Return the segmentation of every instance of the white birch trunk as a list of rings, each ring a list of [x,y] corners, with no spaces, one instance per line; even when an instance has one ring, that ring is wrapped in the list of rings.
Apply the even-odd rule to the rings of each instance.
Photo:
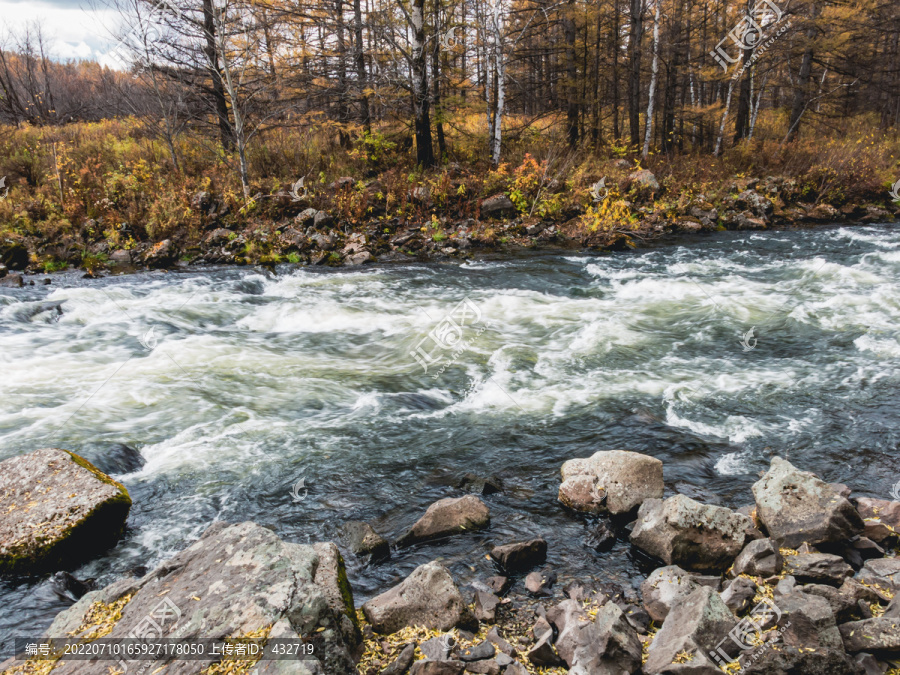
[[[651,74],[651,81],[649,91],[647,114],[646,115],[645,136],[642,154],[642,159],[647,160],[649,156],[649,148],[653,132],[653,121],[659,66],[659,38],[660,16],[660,8],[661,0],[656,0],[654,23],[653,44],[653,56]]]
[[[732,97],[734,82],[734,80],[730,79],[725,107],[723,113],[721,120],[717,139],[714,151],[714,156],[718,157],[721,153],[723,142],[727,118],[729,114]]]

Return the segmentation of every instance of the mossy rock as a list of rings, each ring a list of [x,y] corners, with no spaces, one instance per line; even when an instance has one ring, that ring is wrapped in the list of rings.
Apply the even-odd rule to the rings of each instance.
[[[19,574],[38,573],[71,566],[103,551],[115,543],[123,531],[132,502],[126,488],[106,475],[86,460],[66,450],[46,448],[0,462],[0,574]]]

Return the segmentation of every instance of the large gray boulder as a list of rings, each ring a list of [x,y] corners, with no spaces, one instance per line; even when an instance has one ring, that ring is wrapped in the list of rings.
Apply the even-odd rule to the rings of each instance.
[[[362,611],[375,632],[385,634],[393,633],[405,627],[417,625],[446,632],[458,625],[470,624],[473,619],[449,571],[442,564],[431,562],[418,567],[401,583],[365,603],[362,607]]]
[[[644,502],[638,512],[638,518],[630,538],[633,545],[671,565],[677,565],[689,571],[705,571],[722,572],[730,566],[749,538],[748,533],[754,528],[751,519],[724,507],[702,504],[684,495],[677,495],[666,500],[650,499]]]
[[[567,461],[562,465],[561,472],[562,482],[559,489],[558,500],[566,506],[580,512],[621,514],[631,512],[647,499],[662,497],[664,490],[662,462],[656,458],[633,452],[614,450],[598,452],[588,458],[579,458]]]
[[[52,638],[96,636],[104,621],[114,618],[108,638],[125,638],[152,632],[155,637],[191,639],[236,637],[271,627],[269,638],[293,638],[316,635],[315,654],[292,671],[299,674],[356,673],[351,653],[360,641],[352,595],[338,550],[333,544],[302,545],[282,542],[272,531],[249,522],[233,525],[220,522],[210,526],[198,541],[140,579],[127,578],[87,595],[57,616],[45,635]],[[107,675],[114,661],[70,661],[63,659],[52,672],[63,675]],[[165,672],[181,675],[200,673],[217,659],[211,656],[195,660],[174,660],[165,666]],[[162,671],[163,662],[129,662],[129,673],[135,666],[147,673]],[[116,609],[122,614],[116,621]]]
[[[712,576],[694,576],[675,564],[655,569],[641,585],[641,590],[643,605],[647,612],[654,621],[661,624],[668,615],[672,608],[682,601],[700,586],[706,586],[718,590],[720,578]]]
[[[647,675],[656,675],[663,672],[669,675],[683,674],[700,675],[721,675],[721,670],[709,659],[708,654],[714,653],[720,643],[736,625],[736,619],[715,590],[702,586],[694,591],[671,611],[650,646],[643,672]]]
[[[86,460],[66,450],[46,448],[0,462],[0,573],[13,574],[45,571],[94,555],[113,545],[122,532],[132,503],[126,488],[100,471]]]
[[[752,488],[757,506],[757,514],[771,538],[783,542],[784,546],[795,548],[805,542],[811,545],[839,541],[860,533],[865,528],[862,519],[856,509],[835,487],[823,481],[810,472],[800,471],[789,462],[779,457],[773,457],[768,471]]]
[[[637,633],[627,620],[621,609],[611,601],[600,607],[593,618],[589,616],[580,603],[568,598],[547,612],[548,620],[556,627],[558,634],[555,645],[558,655],[568,666],[573,675],[598,675],[632,673],[638,670],[641,664],[641,644]]]
[[[397,543],[400,548],[452,535],[487,528],[490,523],[490,513],[488,508],[476,495],[467,495],[459,498],[444,498],[430,505],[425,513]]]

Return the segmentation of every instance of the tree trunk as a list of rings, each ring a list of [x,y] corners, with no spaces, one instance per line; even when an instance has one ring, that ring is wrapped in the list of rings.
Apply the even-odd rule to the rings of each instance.
[[[643,26],[643,0],[630,0],[630,24],[629,35],[630,69],[628,84],[630,140],[633,146],[637,147],[640,143],[640,87],[641,65],[641,53],[640,44],[642,40]]]
[[[652,138],[653,130],[654,111],[659,67],[659,38],[660,8],[661,0],[656,0],[654,20],[653,45],[652,49],[653,53],[653,57],[651,71],[651,79],[648,98],[648,105],[645,124],[646,128],[642,156],[645,162],[649,156],[649,149]]]
[[[217,45],[217,32],[212,0],[203,0],[203,11],[205,42],[204,52],[207,58],[207,65],[212,81],[212,87],[213,103],[218,122],[220,141],[224,150],[230,153],[234,148],[234,143],[222,76],[219,64]]]
[[[574,11],[574,7],[570,6],[563,22],[563,28],[566,46],[565,54],[566,64],[567,126],[568,147],[573,148],[577,145],[579,137],[578,128],[578,116],[579,112],[576,55],[575,51],[576,33],[575,22],[571,15]]]
[[[358,80],[360,113],[364,130],[368,135],[371,131],[371,116],[368,96],[366,92],[367,81],[363,42],[361,5],[360,0],[353,0],[354,22],[354,57]]]
[[[432,140],[429,109],[427,67],[425,44],[424,8],[425,0],[413,0],[411,15],[412,31],[412,70],[413,80],[412,85],[417,164],[424,168],[429,168],[433,166],[435,161]]]
[[[813,42],[816,32],[815,22],[819,13],[818,3],[812,2],[811,7],[810,23],[806,31],[807,44],[802,57],[793,99],[788,131],[785,142],[793,142],[799,134],[800,122],[808,104],[809,90],[814,52]]]

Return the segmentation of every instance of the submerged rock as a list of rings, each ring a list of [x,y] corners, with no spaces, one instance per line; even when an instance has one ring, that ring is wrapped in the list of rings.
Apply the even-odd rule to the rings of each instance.
[[[683,495],[677,495],[666,500],[650,499],[640,507],[637,523],[631,535],[631,540],[634,545],[670,565],[677,565],[692,571],[722,571],[729,567],[747,541],[753,523],[749,518],[724,507],[705,505]]]
[[[91,617],[97,602],[108,608],[120,607],[121,615],[106,638],[125,638],[150,626],[148,618],[156,624],[152,629],[162,637],[223,639],[270,627],[270,639],[315,635],[315,655],[302,662],[313,672],[350,673],[356,668],[350,653],[360,644],[353,599],[339,553],[333,544],[302,545],[283,542],[269,530],[249,522],[233,525],[220,522],[209,527],[199,540],[141,579],[127,578],[84,596],[80,601],[57,616],[47,633],[47,637],[83,636],[96,628]],[[60,661],[53,672],[62,675],[107,675],[112,661]],[[178,673],[199,674],[217,658],[178,661]],[[146,672],[153,672],[164,664],[143,662]]]
[[[375,631],[382,634],[393,633],[407,626],[418,625],[447,632],[458,625],[470,625],[473,619],[449,571],[442,564],[431,562],[417,568],[401,583],[365,603],[361,608],[367,620]]]
[[[444,498],[430,505],[425,513],[397,543],[398,546],[403,547],[452,535],[485,528],[490,524],[490,515],[488,507],[475,495],[467,495],[459,498]]]
[[[131,506],[131,498],[125,488],[79,456],[61,449],[46,448],[0,462],[0,573],[19,573],[43,571],[71,564],[101,552],[116,542],[122,532]]]
[[[773,457],[769,471],[752,488],[756,502],[758,517],[772,538],[783,542],[784,546],[795,548],[805,542],[812,545],[843,540],[863,531],[864,525],[860,515],[850,502],[833,486],[823,481],[810,472],[800,471],[789,462],[779,457]]]
[[[388,542],[376,532],[368,523],[361,521],[350,521],[344,525],[343,530],[353,553],[359,556],[369,555],[374,562],[390,557],[390,547]]]
[[[558,496],[559,501],[568,507],[581,512],[621,514],[628,513],[650,498],[662,498],[664,490],[662,461],[639,453],[615,450],[598,452],[589,458],[577,458],[563,463],[561,471],[562,481]]]

